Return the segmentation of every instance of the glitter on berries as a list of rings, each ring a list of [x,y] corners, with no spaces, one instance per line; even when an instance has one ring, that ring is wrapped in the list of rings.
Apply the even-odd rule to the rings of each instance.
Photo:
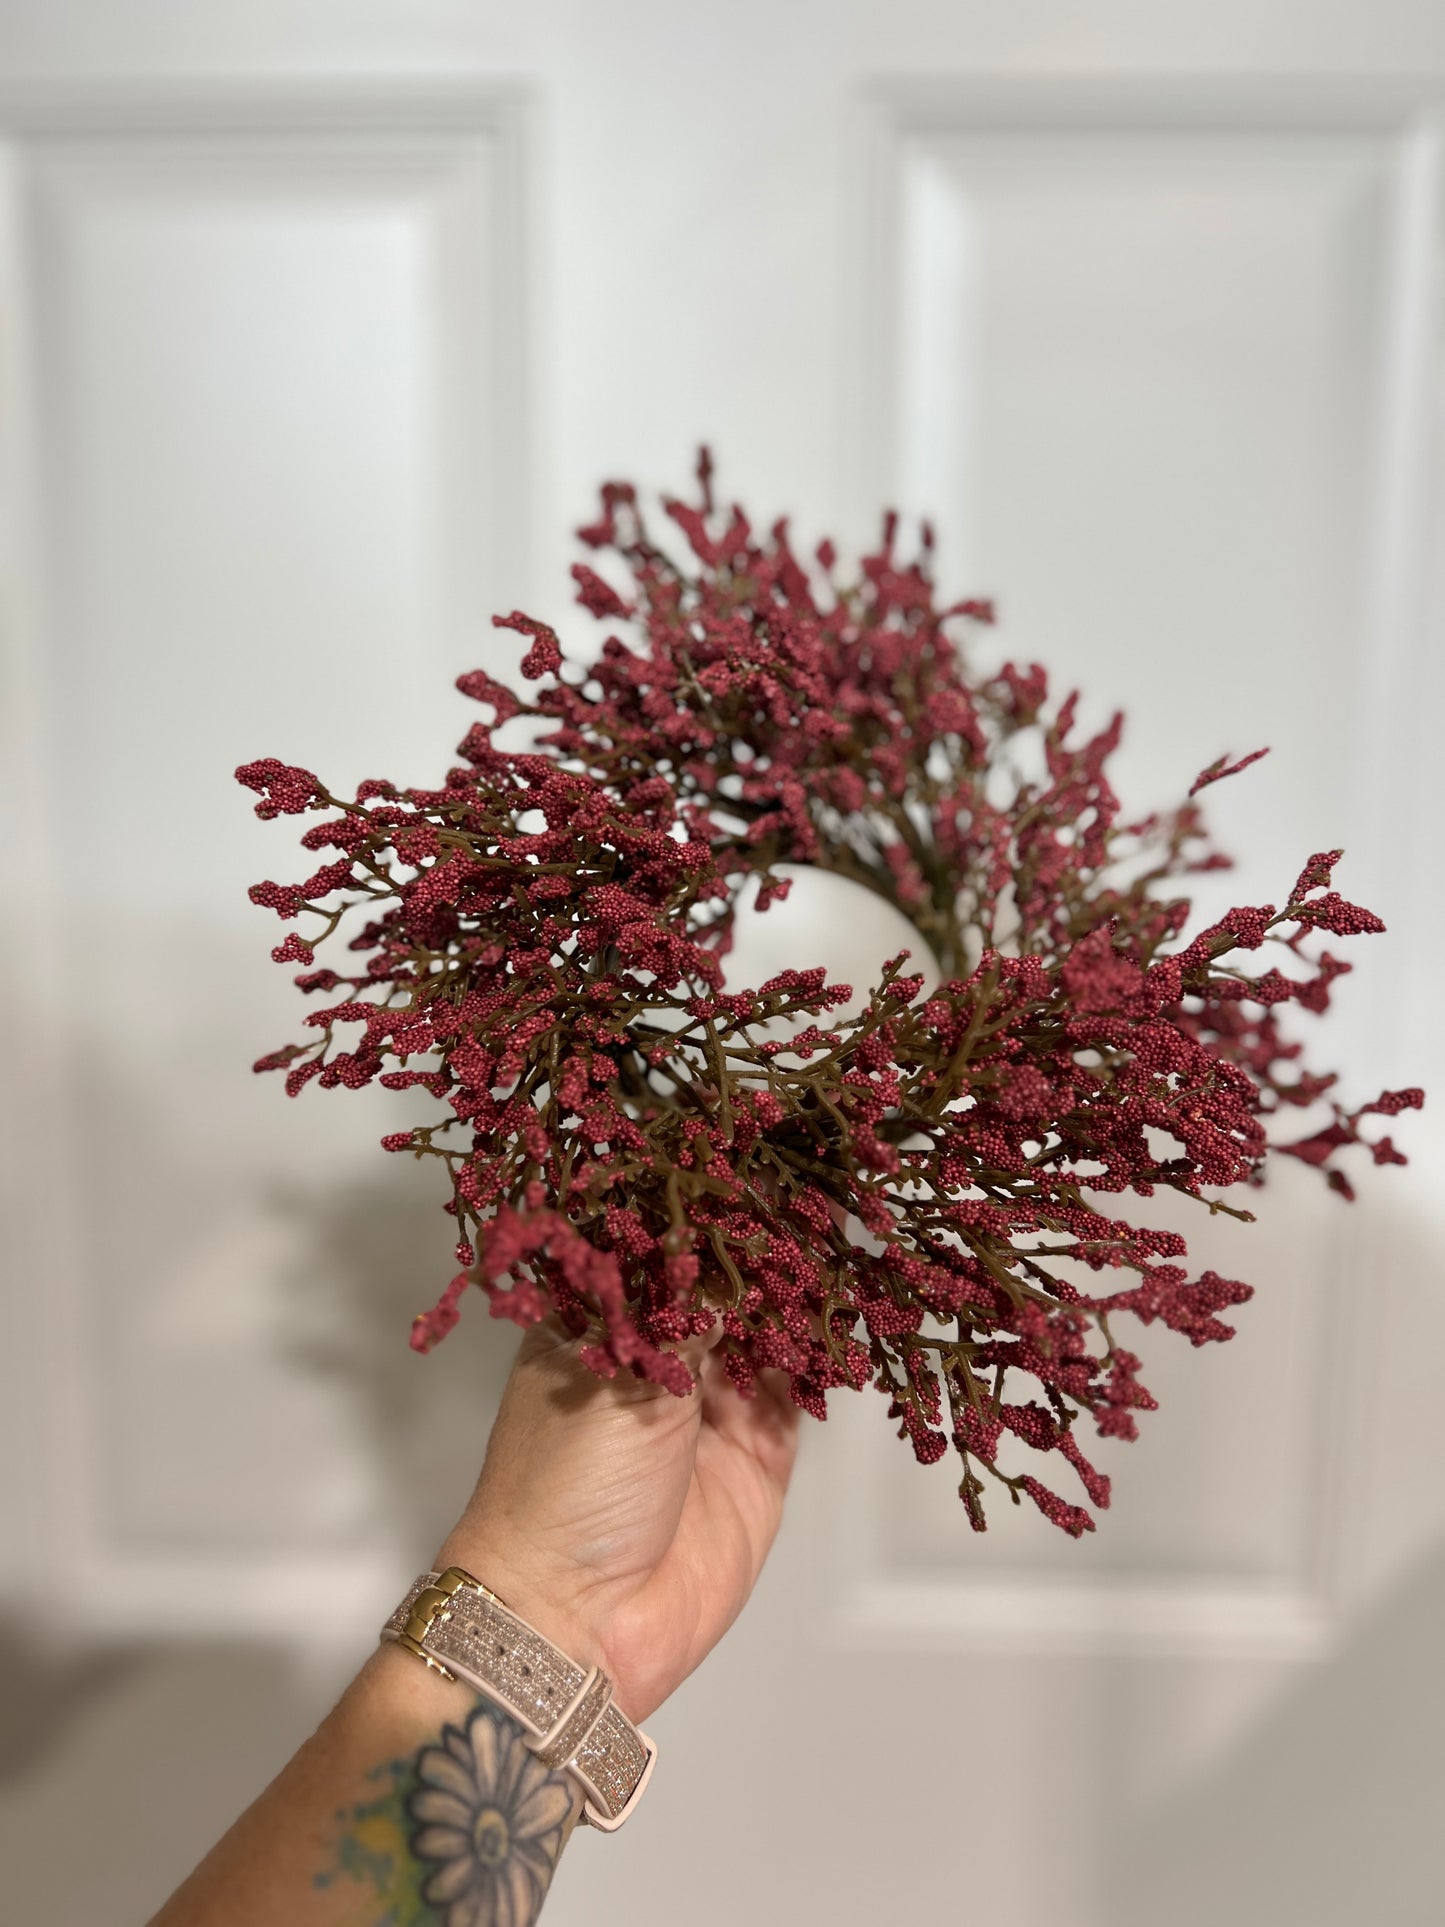
[[[597,520],[578,532],[598,562],[574,567],[578,603],[607,630],[599,651],[572,658],[553,628],[518,611],[494,620],[523,638],[525,695],[478,669],[457,682],[481,710],[438,789],[369,781],[344,801],[308,771],[265,758],[237,770],[263,818],[321,812],[299,840],[323,862],[300,884],[258,883],[250,896],[296,929],[272,950],[313,998],[304,1040],[260,1058],[294,1096],[307,1084],[422,1092],[439,1108],[382,1145],[444,1167],[460,1269],[411,1334],[423,1352],[453,1329],[472,1290],[521,1326],[555,1315],[600,1376],[631,1371],[681,1396],[693,1385],[678,1344],[714,1329],[728,1376],[746,1396],[764,1370],[784,1373],[797,1406],[822,1419],[830,1391],[875,1387],[921,1463],[957,1454],[966,1516],[980,1530],[991,1484],[1076,1537],[1095,1526],[1089,1507],[1008,1466],[1015,1440],[1102,1510],[1110,1487],[1079,1444],[1087,1420],[1103,1438],[1132,1439],[1154,1401],[1119,1333],[1126,1316],[1205,1344],[1225,1339],[1252,1286],[1188,1267],[1185,1237],[1117,1216],[1122,1198],[1167,1190],[1247,1218],[1224,1194],[1260,1181],[1271,1155],[1303,1160],[1348,1199],[1347,1153],[1402,1164],[1391,1137],[1368,1137],[1369,1121],[1420,1106],[1417,1088],[1346,1110],[1282,1022],[1287,1007],[1318,1017],[1348,964],[1313,942],[1379,932],[1381,921],[1331,888],[1339,850],[1311,857],[1281,904],[1238,907],[1186,940],[1188,876],[1226,866],[1209,844],[1195,794],[1264,754],[1211,764],[1176,811],[1135,823],[1123,817],[1107,773],[1122,719],[1087,737],[1038,665],[974,666],[974,632],[993,619],[987,602],[938,603],[929,560],[900,554],[895,516],[853,580],[841,581],[832,543],[799,556],[785,521],[760,534],[739,508],[719,508],[704,455],[696,502],[663,501],[675,533],[666,547],[627,483],[605,485]],[[723,970],[748,891],[762,912],[791,888],[779,866],[813,866],[849,879],[904,914],[941,971],[932,989],[904,951],[882,965],[863,1005],[808,957],[753,988],[728,991]],[[517,717],[530,720],[532,747],[502,748],[496,738]],[[356,963],[312,968],[330,938]],[[1245,968],[1267,946],[1284,967]]]

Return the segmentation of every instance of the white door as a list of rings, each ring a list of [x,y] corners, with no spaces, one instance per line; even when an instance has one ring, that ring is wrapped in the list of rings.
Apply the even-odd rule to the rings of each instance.
[[[374,1148],[399,1117],[380,1096],[285,1098],[247,1068],[299,1015],[245,886],[286,870],[294,845],[251,817],[230,770],[271,753],[346,780],[441,770],[466,721],[454,674],[510,661],[493,609],[568,614],[568,536],[604,475],[678,488],[707,437],[728,493],[856,543],[886,500],[935,517],[947,584],[1000,600],[1002,647],[1131,715],[1120,777],[1141,806],[1171,799],[1215,755],[1273,744],[1271,759],[1215,796],[1234,901],[1274,900],[1313,849],[1348,845],[1344,886],[1390,924],[1340,995],[1329,1048],[1358,1091],[1445,1079],[1432,959],[1445,933],[1440,898],[1442,204],[1445,14],[1424,0],[1381,6],[882,5],[322,5],[11,0],[0,12],[4,176],[0,329],[7,958],[7,1263],[0,1440],[11,1475],[1,1579],[16,1611],[15,1664],[45,1653],[39,1627],[216,1656],[190,1701],[156,1691],[145,1745],[194,1784],[190,1829],[115,1847],[108,1889],[153,1902],[249,1789],[222,1749],[198,1762],[196,1707],[248,1640],[295,1644],[292,1603],[321,1569],[351,1577],[353,1641],[303,1658],[296,1723],[347,1669],[468,1488],[511,1338],[477,1313],[428,1361],[407,1352],[406,1324],[447,1273],[447,1224],[425,1175]],[[1252,1230],[1213,1225],[1199,1257],[1260,1287],[1228,1348],[1141,1335],[1161,1410],[1113,1460],[1115,1507],[1086,1545],[1017,1514],[971,1535],[945,1469],[919,1469],[870,1394],[809,1433],[789,1528],[746,1620],[653,1725],[663,1756],[649,1801],[622,1836],[568,1853],[549,1923],[1010,1919],[1023,1927],[1434,1921],[1444,1907],[1431,1842],[1442,1790],[1436,1631],[1445,1605],[1437,1121],[1406,1131],[1413,1167],[1364,1174],[1353,1210],[1288,1170]],[[866,972],[893,935],[800,892],[764,935],[793,961]],[[60,1873],[43,1889],[52,1922],[96,1918]],[[42,1829],[55,1804],[14,1782],[11,1813]],[[85,1707],[70,1743],[84,1780]]]

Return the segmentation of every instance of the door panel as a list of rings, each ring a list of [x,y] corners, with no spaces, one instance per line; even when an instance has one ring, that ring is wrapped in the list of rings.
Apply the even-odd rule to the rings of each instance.
[[[1211,811],[1242,866],[1199,900],[1274,901],[1314,847],[1348,844],[1344,883],[1392,926],[1341,992],[1324,1049],[1366,1083],[1445,1085],[1436,997],[1442,581],[1441,85],[1365,75],[1445,73],[1445,25],[1434,7],[1095,8],[1088,22],[1053,0],[1004,16],[933,5],[691,9],[160,6],[72,0],[0,11],[0,481],[11,1050],[0,1435],[13,1480],[0,1586],[103,1652],[149,1628],[156,1653],[216,1651],[216,1708],[251,1698],[252,1643],[288,1639],[292,1709],[321,1706],[467,1490],[510,1340],[475,1314],[427,1361],[406,1350],[406,1325],[448,1270],[447,1220],[424,1173],[374,1148],[402,1113],[382,1096],[286,1099],[246,1067],[300,1016],[245,886],[291,860],[284,833],[253,821],[230,770],[272,752],[334,778],[438,772],[468,720],[452,676],[515,661],[492,610],[568,611],[565,532],[609,473],[676,488],[703,436],[748,505],[862,539],[886,497],[936,520],[948,584],[1000,600],[999,648],[1130,714],[1120,786],[1141,807],[1168,800],[1219,752],[1274,747]],[[644,1812],[619,1838],[568,1853],[548,1921],[866,1920],[949,1909],[1060,1927],[1205,1919],[1415,1922],[1438,1898],[1423,1825],[1441,1576],[1438,1125],[1425,1114],[1409,1171],[1372,1173],[1353,1211],[1287,1170],[1252,1227],[1184,1222],[1200,1261],[1260,1286],[1232,1344],[1197,1354],[1168,1332],[1140,1338],[1163,1408],[1113,1460],[1115,1507],[1086,1545],[1000,1508],[982,1540],[969,1533],[945,1468],[918,1469],[869,1394],[809,1429],[787,1530],[747,1616],[653,1725],[664,1755]],[[746,935],[733,976],[817,958],[856,978],[898,944],[873,914],[810,881]],[[349,1575],[355,1623],[323,1651],[289,1640],[295,1602],[321,1567]],[[25,1839],[105,1755],[82,1722],[45,1786],[12,1807]],[[194,1755],[183,1694],[144,1685],[167,1753]],[[217,1751],[214,1824],[252,1789]],[[53,1880],[32,1908],[61,1923],[94,1915]]]

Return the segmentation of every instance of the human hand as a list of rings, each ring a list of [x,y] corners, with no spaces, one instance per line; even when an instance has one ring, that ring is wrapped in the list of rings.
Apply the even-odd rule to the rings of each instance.
[[[466,1568],[579,1664],[605,1669],[622,1712],[643,1721],[708,1653],[746,1602],[777,1529],[796,1450],[797,1417],[780,1374],[744,1401],[729,1383],[707,1339],[680,1348],[699,1383],[685,1400],[625,1374],[603,1382],[579,1362],[576,1345],[551,1321],[529,1330],[517,1353],[474,1495],[436,1562]],[[396,1918],[399,1894],[411,1919],[422,1895],[427,1918],[460,1918],[451,1898],[477,1923],[533,1922],[582,1801],[575,1779],[534,1760],[520,1724],[499,1705],[416,1663],[398,1644],[380,1645],[327,1719],[156,1916],[156,1927],[267,1927],[276,1920],[330,1927],[361,1918]],[[502,1776],[503,1761],[524,1762],[527,1781]]]
[[[796,1451],[797,1415],[780,1374],[744,1400],[727,1379],[710,1340],[694,1341],[682,1350],[699,1383],[684,1399],[624,1373],[602,1381],[577,1360],[577,1345],[549,1321],[527,1332],[509,1377],[475,1493],[437,1558],[470,1571],[577,1661],[604,1667],[620,1707],[635,1721],[644,1720],[703,1659],[745,1605],[776,1532]]]

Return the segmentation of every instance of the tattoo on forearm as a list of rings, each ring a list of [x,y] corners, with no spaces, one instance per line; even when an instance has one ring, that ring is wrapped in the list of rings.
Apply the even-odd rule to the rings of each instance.
[[[376,1927],[529,1927],[537,1918],[579,1802],[568,1775],[548,1769],[526,1745],[520,1725],[494,1705],[482,1700],[461,1725],[444,1727],[439,1740],[377,1770],[378,1797],[337,1815],[339,1830],[332,1867],[316,1877],[317,1887],[330,1887],[344,1877],[362,1884],[375,1904],[364,1917]]]

